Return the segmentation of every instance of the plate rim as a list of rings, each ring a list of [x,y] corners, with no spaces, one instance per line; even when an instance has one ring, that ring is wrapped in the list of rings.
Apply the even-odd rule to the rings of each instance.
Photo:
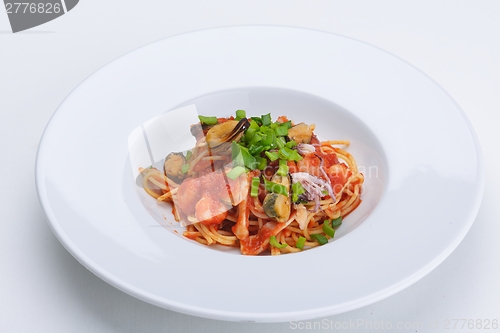
[[[485,188],[485,177],[484,158],[479,139],[467,115],[451,95],[431,77],[424,72],[407,61],[375,45],[346,36],[322,30],[282,25],[255,24],[222,26],[195,30],[177,34],[148,43],[127,52],[107,62],[86,77],[68,93],[58,106],[50,118],[41,136],[36,155],[35,168],[35,180],[37,195],[48,224],[52,231],[63,246],[77,261],[94,274],[114,287],[130,295],[152,304],[178,312],[213,319],[248,322],[258,321],[265,322],[284,322],[294,318],[308,319],[345,312],[369,305],[395,294],[416,282],[432,271],[448,257],[461,243],[472,226],[481,206]],[[210,30],[220,30],[236,28],[253,28],[253,27],[276,28],[283,28],[315,32],[347,39],[378,50],[402,62],[423,76],[443,93],[459,112],[460,116],[464,120],[473,141],[476,155],[478,183],[471,208],[462,232],[436,257],[416,272],[402,280],[398,283],[376,293],[363,297],[361,302],[357,299],[342,306],[332,306],[303,311],[266,313],[230,312],[185,304],[162,298],[129,284],[104,270],[77,247],[65,233],[51,209],[49,201],[45,193],[45,186],[42,181],[43,176],[40,164],[47,138],[47,134],[61,112],[61,107],[70,96],[85,82],[108,65],[138,50],[169,39]]]

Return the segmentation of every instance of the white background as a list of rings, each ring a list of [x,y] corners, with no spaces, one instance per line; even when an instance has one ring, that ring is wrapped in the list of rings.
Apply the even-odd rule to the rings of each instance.
[[[377,325],[420,322],[439,329],[425,327],[396,330],[402,332],[424,332],[453,331],[454,319],[500,319],[500,203],[500,147],[500,1],[280,1],[258,0],[246,1],[84,0],[67,14],[53,21],[20,33],[12,34],[6,13],[0,9],[0,332],[280,332],[303,331],[314,322],[293,323],[267,324],[234,323],[203,319],[176,313],[150,305],[125,294],[97,278],[82,266],[63,248],[49,228],[37,199],[34,178],[36,150],[44,128],[59,104],[82,80],[115,58],[151,42],[180,33],[212,27],[245,24],[271,24],[311,28],[348,36],[380,47],[404,59],[426,73],[447,90],[463,109],[477,132],[484,154],[487,182],[482,206],[471,230],[453,254],[429,275],[405,290],[389,298],[358,310],[316,321],[325,324],[344,324],[344,331],[382,331]],[[355,329],[349,323],[359,321],[372,322],[372,330],[362,325]],[[461,328],[462,322],[455,329],[461,331],[500,331]],[[419,212],[424,220],[427,213],[423,210]],[[450,320],[449,330],[445,329],[446,320]]]

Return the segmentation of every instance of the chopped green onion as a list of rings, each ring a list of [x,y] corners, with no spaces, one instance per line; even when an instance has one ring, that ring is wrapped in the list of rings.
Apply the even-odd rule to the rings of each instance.
[[[265,155],[272,161],[276,161],[279,157],[278,153],[267,151],[266,150]]]
[[[252,117],[249,122],[250,126],[248,127],[256,130],[260,129],[259,128],[259,123],[253,119],[255,118],[253,117]],[[259,120],[261,119],[259,118],[258,118]]]
[[[292,201],[295,202],[293,203],[298,202],[299,198],[300,195],[306,192],[306,191],[300,182],[297,182],[292,185]]]
[[[279,149],[278,153],[281,159],[282,158],[288,160],[290,159],[291,155],[290,150],[285,147]]]
[[[251,185],[250,196],[253,197],[257,197],[258,195],[260,182],[260,178],[258,177],[253,177],[252,180]]]
[[[274,146],[276,145],[275,140],[276,142],[276,136],[274,132],[275,131],[270,130],[270,131],[265,132],[265,135],[261,141],[261,144],[266,145]],[[261,129],[263,128],[265,127],[261,127]]]
[[[300,236],[296,242],[296,248],[298,248],[302,250],[303,250],[304,244],[305,246],[306,238],[302,236]]]
[[[279,160],[279,167],[277,171],[277,174],[281,176],[286,176],[288,173],[288,167],[287,162],[288,161],[280,159],[282,160]]]
[[[271,144],[271,145],[276,147],[277,146],[276,141],[277,138],[275,132],[273,131],[269,131],[268,136],[269,138],[270,136]]]
[[[342,217],[338,217],[338,218],[331,220],[331,225],[334,227],[338,226],[342,224]]]
[[[311,234],[310,237],[315,240],[321,245],[327,244],[328,243],[328,239],[324,236],[320,234]]]
[[[280,125],[275,130],[276,135],[279,136],[287,136],[288,134],[288,128],[286,126]]]
[[[322,229],[324,233],[332,238],[333,238],[335,233],[335,229],[333,229],[331,225],[331,221],[327,220],[326,219],[323,223]]]
[[[255,133],[252,137],[252,139],[248,142],[251,144],[256,144],[258,143],[263,145],[267,145],[267,144],[262,142],[262,139],[266,137],[266,135],[260,132],[255,132]]]
[[[245,131],[244,141],[248,143],[249,142],[253,139],[255,135],[257,130],[254,128],[250,127]]]
[[[259,126],[262,125],[262,118],[260,117],[251,117],[251,120],[257,123]]]
[[[188,164],[183,164],[181,168],[182,175],[183,174],[184,174],[188,172],[190,165]]]
[[[251,155],[257,156],[260,155],[261,152],[264,151],[265,146],[258,144],[253,144],[249,146],[248,149]]]
[[[290,140],[292,141],[287,142],[285,146],[288,148],[290,148],[290,149],[296,146],[297,146],[297,142],[293,140]]]
[[[264,178],[265,187],[268,192],[270,192],[280,194],[287,196],[288,196],[288,191],[286,187],[284,185],[269,181]]]
[[[303,157],[295,150],[291,150],[290,148],[289,153],[290,151],[290,156],[288,160],[295,161],[299,161],[303,159]],[[289,148],[284,147],[287,149]]]
[[[267,159],[260,157],[256,157],[258,163],[259,163],[257,167],[260,170],[265,170],[265,169],[267,166]]]
[[[244,166],[251,170],[255,169],[257,161],[256,161],[255,157],[251,155],[247,148],[243,147],[235,142],[233,140],[232,145],[232,155],[233,165],[238,166]]]
[[[245,110],[236,110],[236,120],[240,120],[244,118],[246,118],[246,114]]]
[[[269,240],[270,245],[272,245],[274,247],[281,249],[287,247],[287,244],[282,244],[277,241],[275,236],[271,236]]]
[[[283,148],[286,144],[286,143],[284,139],[285,138],[279,137],[276,138],[276,143],[279,149]]]
[[[240,176],[242,174],[246,172],[246,170],[244,167],[240,166],[235,166],[231,171],[226,174],[229,179],[234,180]]]
[[[218,123],[218,121],[217,117],[213,116],[207,116],[209,117],[199,115],[198,117],[201,123],[207,125],[214,125]]]
[[[262,115],[261,119],[262,117],[262,125],[267,126],[271,125],[271,117],[270,112],[269,114],[263,115]]]
[[[185,157],[186,161],[187,161],[191,158],[192,154],[192,151],[190,150],[188,150]]]
[[[274,136],[269,135],[265,134],[259,143],[260,144],[274,148],[275,148],[274,140]]]
[[[232,153],[232,160],[233,166],[241,166],[245,165],[244,161],[243,156],[241,153],[241,149],[242,147],[234,141],[233,141],[231,145]]]

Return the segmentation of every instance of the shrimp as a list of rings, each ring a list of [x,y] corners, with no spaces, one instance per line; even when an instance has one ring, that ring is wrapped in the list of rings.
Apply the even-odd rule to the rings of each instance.
[[[200,176],[196,178],[179,179],[184,180],[179,187],[178,193],[174,199],[174,205],[178,206],[182,216],[187,217],[188,222],[195,223],[200,222],[206,225],[213,225],[220,224],[228,215],[228,211],[246,199],[249,187],[246,175],[241,175],[234,180],[227,178],[224,173],[231,170],[229,166],[224,167],[214,170],[218,164],[211,161],[217,157],[220,162],[222,157],[231,152],[230,148],[233,141],[238,141],[249,126],[249,121],[245,118],[238,121],[233,119],[218,119],[218,123],[210,128],[206,133],[205,139],[208,150],[209,159],[190,161],[192,165],[188,171],[190,175],[192,170]],[[175,154],[168,154],[165,163],[165,175],[175,172],[174,176],[182,175],[182,169],[186,164],[186,160],[182,154]],[[195,135],[199,134],[198,129],[194,129]]]
[[[321,165],[321,161],[320,158],[313,153],[311,153],[306,155],[303,159],[297,162],[297,168],[296,168],[298,172],[304,172],[308,173],[317,177],[322,177],[322,173],[320,169]]]
[[[273,221],[268,222],[259,230],[257,234],[248,237],[244,239],[240,240],[240,247],[242,254],[247,255],[256,255],[269,248],[269,243],[270,237],[276,235],[285,228],[293,221],[297,218],[294,213],[287,221],[282,223]]]
[[[344,163],[340,163],[336,155],[334,154],[325,154],[320,151],[315,151],[317,152],[305,155],[303,159],[297,162],[297,165],[294,171],[305,172],[327,181],[329,181],[336,195],[339,192],[345,184],[352,173]]]
[[[252,177],[257,177],[260,175],[260,171],[254,170],[249,172],[247,176],[246,181],[240,176],[238,181],[233,181],[231,188],[232,197],[238,207],[238,217],[236,223],[232,228],[233,232],[238,239],[244,239],[248,238],[249,234],[248,228],[249,224],[249,220],[250,208],[249,203],[251,202],[251,198],[248,194],[249,190],[249,185],[251,181]]]
[[[227,179],[224,174],[224,168],[219,170],[205,174],[197,178],[188,178],[180,185],[174,203],[180,210],[184,216],[187,216],[187,220],[192,223],[200,222],[206,225],[213,225],[220,224],[228,215],[228,211],[234,206],[236,206],[246,198],[249,186],[246,175],[242,175],[235,180]]]

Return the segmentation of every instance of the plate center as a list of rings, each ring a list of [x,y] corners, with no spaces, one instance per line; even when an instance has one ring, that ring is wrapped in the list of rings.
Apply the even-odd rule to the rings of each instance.
[[[342,224],[336,231],[334,239],[327,246],[356,229],[370,214],[375,208],[383,194],[388,174],[387,165],[384,151],[379,141],[371,130],[358,118],[352,113],[331,101],[306,93],[285,89],[256,87],[219,91],[188,100],[173,109],[176,109],[194,104],[199,115],[225,117],[233,115],[236,110],[245,110],[248,117],[257,116],[270,113],[274,120],[279,116],[284,115],[295,123],[315,124],[315,133],[320,141],[333,140],[347,140],[351,142],[348,147],[339,146],[352,154],[365,179],[361,196],[362,202],[356,209],[345,218]],[[142,203],[157,222],[172,232],[181,237],[184,230],[173,218],[170,203],[157,203],[155,199],[145,193],[139,180],[136,189]],[[186,241],[196,245],[203,246],[210,250],[224,251],[240,254],[239,249],[221,246],[205,246],[186,238]],[[153,164],[160,169],[164,161],[160,160]]]

